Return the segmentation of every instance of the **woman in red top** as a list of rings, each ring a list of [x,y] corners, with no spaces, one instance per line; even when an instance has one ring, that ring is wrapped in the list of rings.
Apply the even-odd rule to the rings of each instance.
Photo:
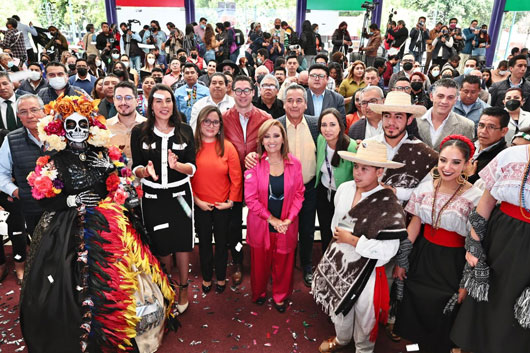
[[[205,294],[211,290],[214,266],[217,280],[216,287],[216,293],[222,293],[226,287],[227,249],[227,240],[231,210],[233,203],[242,201],[242,177],[238,154],[234,146],[224,138],[222,115],[217,106],[205,106],[199,114],[195,133],[196,159],[197,171],[192,179],[192,183],[195,206],[195,228],[199,238],[199,247],[200,263],[203,280],[202,289]],[[212,250],[212,231],[215,238],[215,257]]]

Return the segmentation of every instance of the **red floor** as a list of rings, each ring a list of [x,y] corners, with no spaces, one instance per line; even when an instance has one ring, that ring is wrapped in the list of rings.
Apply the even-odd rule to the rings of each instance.
[[[245,260],[245,275],[243,283],[236,289],[227,288],[223,294],[216,294],[212,291],[204,297],[200,288],[201,281],[198,263],[198,252],[196,248],[191,258],[190,308],[180,317],[182,328],[176,333],[168,334],[158,352],[166,353],[183,352],[210,352],[210,353],[239,351],[258,352],[317,352],[321,341],[333,335],[333,327],[328,319],[314,303],[308,289],[303,284],[301,271],[297,268],[294,272],[294,292],[291,298],[292,304],[284,314],[278,313],[269,302],[262,306],[258,306],[250,301],[249,255]],[[13,273],[0,285],[0,353],[28,352],[21,337],[17,309],[19,292]],[[375,353],[397,353],[406,351],[404,343],[396,344],[387,339],[382,327],[375,348]],[[354,348],[350,347],[342,352],[355,352]],[[320,249],[315,249],[315,254],[320,253]],[[243,250],[248,255],[248,247]]]

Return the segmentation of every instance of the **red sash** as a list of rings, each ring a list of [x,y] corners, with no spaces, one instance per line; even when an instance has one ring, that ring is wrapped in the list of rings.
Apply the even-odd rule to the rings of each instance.
[[[384,266],[379,266],[381,267],[376,267],[376,277],[374,291],[374,296],[373,300],[375,317],[376,321],[374,326],[370,334],[370,341],[375,342],[377,338],[379,323],[386,324],[388,319],[390,297],[388,283],[386,275]]]
[[[520,206],[517,206],[507,202],[501,202],[500,209],[503,213],[511,217],[527,223],[530,223],[530,219],[526,218],[521,214],[521,210]],[[522,211],[526,217],[530,217],[530,213],[525,210],[526,209],[522,208]]]
[[[441,246],[450,247],[464,247],[465,243],[465,238],[457,233],[456,232],[448,231],[442,228],[434,230],[430,224],[425,224],[424,229],[424,237],[430,242]]]

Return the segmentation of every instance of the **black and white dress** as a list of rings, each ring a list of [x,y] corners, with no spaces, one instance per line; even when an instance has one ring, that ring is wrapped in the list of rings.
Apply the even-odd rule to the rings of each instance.
[[[168,151],[170,150],[177,155],[180,163],[190,164],[195,172],[195,150],[192,128],[185,124],[181,124],[168,133],[163,133],[154,126],[153,131],[153,137],[142,136],[143,123],[133,128],[131,136],[131,148],[133,160],[133,172],[138,168],[147,166],[149,160],[153,162],[158,181],[154,181],[151,177],[141,179],[144,193],[142,200],[142,208],[144,223],[151,240],[151,247],[154,254],[158,256],[165,256],[175,252],[191,252],[194,245],[193,203],[190,176],[169,168]],[[175,130],[180,128],[180,134]]]
[[[448,353],[453,345],[449,338],[449,334],[457,311],[456,307],[451,313],[444,314],[444,308],[454,294],[458,292],[465,261],[464,239],[470,230],[468,217],[482,195],[482,191],[476,187],[472,187],[461,194],[455,196],[441,214],[439,224],[440,231],[432,231],[432,216],[433,200],[435,189],[430,175],[414,190],[406,207],[405,211],[420,218],[423,225],[422,230],[415,242],[410,258],[410,267],[405,282],[404,295],[398,310],[395,326],[395,332],[404,338],[413,342],[418,342],[422,351]],[[448,194],[438,193],[434,206],[436,210],[435,217],[437,217],[444,204],[452,197]]]
[[[520,190],[524,172],[530,157],[528,145],[511,147],[500,152],[479,174],[494,199],[502,204],[495,207],[488,220],[486,236],[482,243],[486,256],[486,263],[490,266],[488,300],[479,302],[470,296],[465,299],[461,307],[451,333],[451,337],[456,344],[464,349],[475,352],[486,353],[508,352],[513,353],[526,353],[530,351],[530,329],[522,328],[514,315],[514,307],[518,299],[526,288],[530,287],[530,220],[521,220],[508,215],[505,206],[515,205],[515,215],[520,218]],[[525,208],[530,210],[530,179],[524,184]],[[525,211],[528,217],[530,212]]]

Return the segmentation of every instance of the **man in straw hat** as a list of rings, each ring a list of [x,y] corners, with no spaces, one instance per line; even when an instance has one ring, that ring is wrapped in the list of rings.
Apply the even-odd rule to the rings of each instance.
[[[413,190],[428,174],[437,163],[438,153],[417,138],[409,135],[406,128],[413,123],[415,119],[425,114],[426,110],[424,106],[411,104],[410,95],[404,92],[396,91],[390,91],[383,104],[369,104],[369,108],[375,113],[382,115],[382,123],[383,133],[370,138],[386,145],[388,159],[396,162],[403,163],[403,167],[395,169],[388,169],[383,173],[382,184],[389,187],[395,192],[398,199],[402,202],[408,201]]]
[[[369,108],[375,113],[382,115],[382,121],[383,133],[369,139],[380,142],[386,146],[387,159],[404,164],[401,168],[391,169],[386,169],[381,179],[381,184],[394,191],[399,201],[404,204],[409,200],[413,191],[428,175],[431,170],[437,163],[438,153],[424,143],[407,132],[407,128],[414,122],[415,118],[422,116],[427,111],[424,106],[411,104],[410,94],[400,91],[392,91],[388,93],[384,104],[369,104]],[[400,337],[393,333],[393,325],[395,321],[395,315],[390,315],[386,329],[386,332],[393,341],[400,341]],[[402,298],[403,282],[398,282],[392,299],[394,303]],[[390,278],[395,261],[390,261],[386,267],[387,273]],[[393,285],[390,279],[389,286]]]
[[[332,220],[332,226],[334,237],[315,271],[312,286],[313,295],[315,300],[331,318],[335,325],[336,336],[322,342],[319,348],[319,352],[334,352],[343,348],[353,339],[357,353],[373,352],[379,323],[387,321],[389,305],[389,291],[384,266],[398,251],[400,240],[407,237],[404,212],[394,193],[379,184],[379,179],[386,169],[402,168],[403,164],[387,160],[385,145],[375,140],[367,140],[360,144],[356,154],[346,151],[338,151],[339,155],[344,159],[355,162],[353,174],[354,180],[340,184],[335,197],[335,213]]]

